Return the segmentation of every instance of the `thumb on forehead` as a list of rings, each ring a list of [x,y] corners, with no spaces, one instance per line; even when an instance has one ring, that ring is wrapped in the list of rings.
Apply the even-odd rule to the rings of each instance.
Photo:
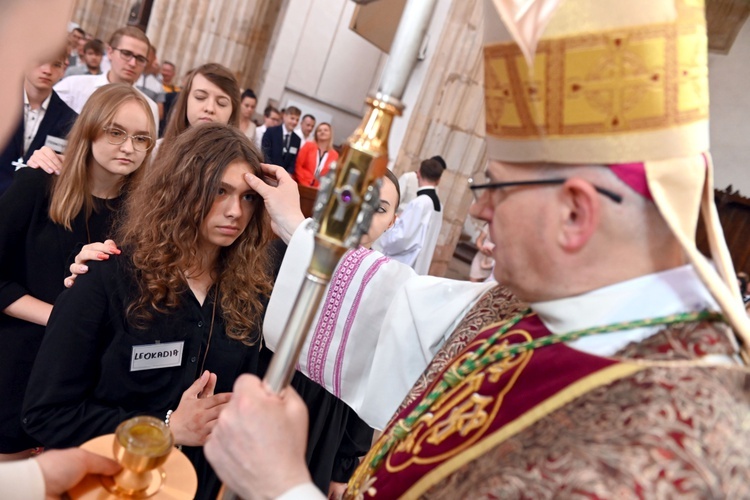
[[[251,188],[265,199],[269,195],[271,191],[272,187],[268,185],[261,179],[253,173],[245,173],[244,176],[245,181],[249,186]]]

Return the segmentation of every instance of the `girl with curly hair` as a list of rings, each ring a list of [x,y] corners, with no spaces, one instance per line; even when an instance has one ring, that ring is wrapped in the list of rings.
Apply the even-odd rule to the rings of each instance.
[[[217,63],[207,63],[191,70],[185,85],[170,112],[169,119],[163,138],[158,140],[151,157],[157,157],[163,145],[173,142],[181,134],[195,125],[210,122],[238,126],[239,120],[240,95],[238,82],[229,69]],[[97,240],[83,247],[70,267],[71,276],[67,277],[64,282],[66,287],[71,287],[77,276],[87,272],[86,262],[93,260],[104,260],[110,255],[119,253],[119,249],[115,240]],[[31,162],[55,155],[51,150],[46,152],[42,151],[32,157]]]
[[[64,289],[62,281],[75,250],[82,244],[103,239],[111,235],[113,219],[132,184],[142,173],[141,165],[148,159],[156,134],[149,107],[142,95],[127,84],[111,84],[98,89],[90,98],[69,134],[64,171],[57,177],[38,169],[24,168],[17,171],[12,184],[0,200],[0,336],[2,340],[0,357],[0,459],[26,455],[39,444],[22,430],[21,415],[24,393],[54,302]]]
[[[114,432],[117,424],[130,417],[144,414],[167,420],[176,441],[193,462],[199,477],[198,498],[214,498],[219,483],[202,454],[202,446],[229,398],[234,380],[243,372],[257,373],[261,317],[271,282],[266,248],[271,235],[263,200],[253,192],[243,178],[246,173],[261,174],[258,151],[238,129],[220,124],[206,124],[192,127],[165,147],[126,201],[126,214],[117,235],[123,252],[101,262],[91,261],[89,272],[78,278],[75,286],[62,294],[52,313],[26,395],[23,420],[27,431],[48,447],[75,446],[98,435]]]

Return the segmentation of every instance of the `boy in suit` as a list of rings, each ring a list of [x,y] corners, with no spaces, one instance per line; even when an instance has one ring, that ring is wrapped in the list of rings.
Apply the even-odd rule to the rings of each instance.
[[[301,144],[300,138],[294,131],[295,128],[299,121],[301,113],[300,109],[294,106],[289,106],[284,111],[282,124],[277,126],[268,128],[263,136],[262,143],[262,150],[265,158],[265,162],[280,166],[293,175],[297,155]]]
[[[47,146],[61,154],[66,144],[65,138],[78,115],[59,97],[52,87],[63,77],[67,64],[67,51],[63,50],[52,60],[31,69],[25,73],[23,115],[19,119],[15,131],[4,149],[0,154],[0,195],[4,192],[12,182],[14,173],[18,168],[22,167],[35,150]]]

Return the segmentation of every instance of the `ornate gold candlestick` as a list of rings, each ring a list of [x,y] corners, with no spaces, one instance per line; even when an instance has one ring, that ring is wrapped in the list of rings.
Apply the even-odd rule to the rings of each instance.
[[[299,354],[330,279],[340,259],[347,250],[358,245],[362,236],[369,230],[372,215],[379,204],[380,178],[384,175],[388,161],[388,138],[394,117],[401,114],[404,105],[400,101],[413,67],[435,6],[436,0],[408,0],[392,45],[389,58],[380,81],[377,94],[366,101],[370,108],[357,129],[349,138],[340,158],[321,182],[313,213],[315,242],[312,259],[281,338],[265,376],[264,380],[274,392],[278,393],[290,383]],[[223,500],[232,500],[239,497],[223,486],[218,497]],[[355,0],[365,4],[369,0]]]

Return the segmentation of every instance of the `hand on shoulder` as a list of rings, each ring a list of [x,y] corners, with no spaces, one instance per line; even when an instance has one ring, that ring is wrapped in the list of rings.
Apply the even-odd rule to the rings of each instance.
[[[54,150],[44,145],[41,149],[35,151],[29,159],[27,163],[28,167],[35,168],[39,168],[50,174],[60,175],[65,155],[57,154]]]

